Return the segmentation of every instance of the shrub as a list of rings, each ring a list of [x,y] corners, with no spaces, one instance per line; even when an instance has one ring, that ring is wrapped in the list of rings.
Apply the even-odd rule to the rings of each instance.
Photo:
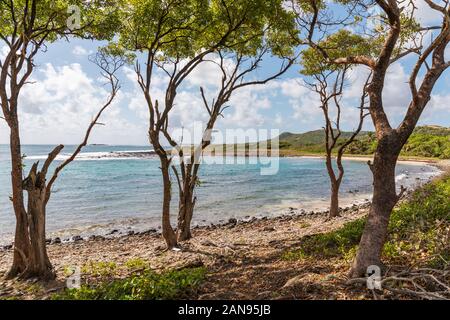
[[[283,254],[282,259],[287,260],[297,260],[309,257],[330,257],[339,256],[347,258],[350,251],[354,252],[354,247],[359,243],[365,223],[366,219],[359,219],[346,223],[342,228],[328,233],[311,235],[303,238],[300,243],[300,249],[289,251]]]
[[[79,289],[67,289],[62,293],[54,295],[52,299],[59,300],[59,299],[66,300],[149,300],[172,299],[184,298],[192,294],[205,278],[206,272],[205,268],[195,268],[191,269],[175,270],[159,274],[149,270],[145,271],[141,274],[136,274],[124,279],[118,279],[92,287],[84,285]]]
[[[401,204],[394,210],[390,220],[388,238],[383,250],[384,258],[391,261],[413,262],[420,259],[425,260],[432,266],[445,266],[450,260],[450,245],[449,241],[450,219],[450,174],[423,186],[413,193],[410,200]],[[346,223],[341,229],[322,234],[317,234],[305,237],[300,241],[300,248],[283,253],[282,260],[300,260],[309,257],[327,258],[332,257],[338,257],[348,260],[353,259],[363,231],[365,222],[365,218]]]

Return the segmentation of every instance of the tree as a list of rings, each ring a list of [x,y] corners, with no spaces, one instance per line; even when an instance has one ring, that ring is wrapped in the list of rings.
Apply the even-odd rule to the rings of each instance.
[[[106,35],[108,24],[101,24],[105,12],[98,5],[105,1],[92,1],[88,6],[79,1],[23,0],[14,1],[2,0],[0,4],[0,38],[7,50],[5,58],[0,63],[0,98],[3,115],[10,129],[10,147],[12,171],[11,175],[12,183],[12,199],[16,220],[13,263],[8,275],[10,278],[19,275],[24,278],[36,276],[44,279],[53,278],[54,274],[45,250],[45,206],[50,196],[50,191],[54,178],[46,185],[45,178],[50,165],[61,150],[62,146],[55,148],[49,155],[39,172],[37,164],[33,165],[27,178],[23,179],[23,169],[20,135],[19,116],[19,99],[22,88],[27,85],[35,67],[34,62],[37,55],[47,44],[55,41],[59,38],[73,35],[83,37],[97,36],[101,34]],[[76,5],[80,15],[75,17],[74,24],[68,22],[71,5]],[[28,204],[26,208],[25,204],[24,190],[28,192]],[[108,19],[114,17],[112,13]]]
[[[370,14],[364,18],[360,18],[350,10],[348,16],[354,31],[338,31],[322,28],[333,17],[325,13],[329,9],[321,2],[313,0],[308,2],[308,12],[301,14],[301,22],[309,24],[310,35],[306,43],[332,68],[344,65],[360,65],[369,69],[372,74],[367,89],[369,97],[369,110],[375,129],[377,145],[374,155],[374,161],[368,163],[373,174],[373,195],[371,207],[355,260],[349,276],[357,277],[365,274],[368,266],[375,265],[382,267],[381,254],[386,238],[391,212],[403,193],[403,187],[398,195],[395,180],[395,168],[400,151],[409,138],[428,103],[435,85],[446,69],[450,66],[450,62],[445,60],[445,51],[450,40],[450,8],[447,0],[439,2],[424,0],[431,10],[441,15],[442,22],[434,26],[420,26],[414,18],[417,8],[414,1],[378,0],[371,2],[358,1],[354,2],[338,1],[346,8],[366,7],[374,6],[382,13],[378,15]],[[405,115],[397,127],[392,126],[386,113],[383,98],[386,75],[392,64],[406,57],[410,58],[415,54],[417,57],[410,72],[409,81],[411,100],[405,108]],[[375,24],[367,24],[368,19],[377,20]],[[320,33],[313,36],[314,32]]]
[[[211,144],[211,135],[217,120],[219,116],[223,116],[223,112],[234,92],[242,88],[254,85],[263,85],[285,73],[291,67],[295,60],[294,58],[285,59],[288,60],[280,66],[280,70],[267,78],[259,80],[245,80],[250,76],[258,69],[264,57],[270,50],[269,45],[264,45],[255,57],[247,57],[240,53],[232,52],[227,55],[226,52],[218,51],[218,62],[214,62],[219,66],[221,77],[221,84],[215,97],[209,103],[205,93],[204,88],[200,86],[200,91],[205,109],[209,117],[203,133],[201,142],[193,148],[188,149],[187,161],[183,160],[186,158],[184,147],[170,137],[169,133],[165,133],[170,139],[170,143],[173,148],[178,151],[178,155],[180,160],[179,169],[181,173],[181,178],[175,165],[171,166],[174,171],[179,189],[179,202],[178,225],[177,229],[178,235],[178,241],[183,241],[191,238],[191,225],[196,199],[194,192],[199,180],[199,172],[203,151]],[[226,60],[233,61],[231,68],[226,66]]]
[[[341,118],[342,112],[341,101],[346,80],[346,75],[349,67],[345,66],[335,71],[322,71],[313,75],[315,82],[308,85],[319,95],[321,103],[320,107],[323,112],[325,123],[324,131],[325,137],[326,164],[327,172],[329,176],[331,185],[330,208],[328,218],[333,218],[339,216],[339,192],[341,183],[344,176],[344,167],[342,163],[342,157],[349,146],[356,141],[357,137],[361,131],[365,118],[370,114],[366,112],[367,84],[370,78],[366,81],[360,101],[359,110],[359,121],[357,127],[349,137],[342,137],[341,125]],[[333,167],[333,161],[335,157],[338,172],[336,173]],[[333,119],[333,110],[336,116]],[[336,156],[333,154],[336,149]]]
[[[278,44],[281,40],[290,41],[289,33],[281,31],[289,27],[293,28],[292,21],[289,21],[290,14],[285,11],[280,0],[261,1],[196,0],[180,1],[176,0],[168,1],[147,0],[141,1],[130,0],[125,2],[118,46],[126,50],[137,51],[144,56],[145,68],[137,60],[135,68],[139,85],[144,95],[149,112],[149,140],[160,160],[163,181],[162,234],[169,249],[176,247],[179,241],[170,221],[170,204],[172,192],[170,171],[172,167],[172,155],[163,145],[165,140],[174,147],[178,145],[169,134],[171,112],[175,105],[175,101],[178,90],[188,76],[210,55],[225,50],[237,52],[244,57],[256,55],[264,41],[270,42],[273,49],[281,52],[285,48]],[[179,182],[183,185],[180,202],[180,227],[184,230],[180,234],[180,239],[189,238],[188,227],[190,223],[191,211],[195,203],[193,196],[193,187],[197,181],[197,169],[193,162],[188,169],[183,161],[181,173],[187,175]],[[168,82],[162,103],[152,95],[152,80],[158,70],[168,77]],[[213,126],[222,109],[223,103],[230,97],[224,92],[231,88],[225,88],[221,96],[222,101],[216,106],[208,106],[211,112],[209,126]],[[234,86],[235,74],[232,79],[225,79],[224,86],[229,85]],[[267,25],[274,26],[274,20],[279,24],[267,30]]]

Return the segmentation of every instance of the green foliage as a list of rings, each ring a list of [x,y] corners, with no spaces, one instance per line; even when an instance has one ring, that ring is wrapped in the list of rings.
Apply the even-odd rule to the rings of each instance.
[[[321,153],[325,152],[325,138],[323,130],[314,130],[302,134],[282,133],[279,137],[279,148],[282,150],[290,149],[295,150],[302,152],[313,153]],[[341,139],[338,141],[337,146],[341,145],[342,143],[352,135],[352,132],[341,132]],[[368,132],[361,132],[358,138],[363,139]],[[348,147],[347,150],[348,150],[352,147]]]
[[[436,126],[423,126],[417,128],[406,143],[400,155],[406,156],[429,157],[433,158],[450,159],[450,129]],[[280,150],[291,150],[308,153],[321,153],[325,152],[325,142],[323,130],[316,130],[300,134],[284,133],[279,136],[279,144]],[[358,155],[370,155],[375,152],[377,145],[375,134],[372,132],[361,132],[353,143],[346,148],[346,153]],[[338,141],[337,146],[341,145],[344,139],[351,135],[351,132],[342,132],[342,139]]]
[[[373,154],[375,152],[377,145],[377,141],[374,133],[370,132],[365,135],[360,136],[357,140],[354,141],[346,150],[346,152],[350,154],[369,155]]]
[[[294,260],[299,258],[314,257],[321,257],[325,258],[330,257],[340,256],[345,258],[349,251],[354,250],[360,240],[365,223],[365,219],[358,219],[347,223],[341,228],[332,232],[321,234],[316,234],[302,238],[299,249],[287,252],[281,257],[286,260]]]
[[[414,133],[409,139],[402,150],[402,154],[406,155],[410,155],[426,157],[432,157],[446,159],[450,159],[450,134],[447,136],[438,136],[430,134]]]
[[[273,53],[279,55],[291,55],[294,42],[292,35],[296,33],[293,14],[284,9],[281,0],[210,0],[181,0],[167,2],[158,0],[123,0],[123,8],[120,19],[122,23],[119,34],[118,46],[133,51],[157,53],[156,62],[166,63],[173,59],[191,58],[205,50],[227,49],[248,56],[253,56],[260,50],[263,45],[268,44]]]
[[[374,12],[368,15],[366,9],[362,15],[355,5],[358,1],[348,0],[338,0],[329,2],[319,1],[314,2],[299,0],[297,2],[302,11],[301,15],[304,21],[313,21],[312,3],[318,7],[315,37],[322,39],[314,45],[310,45],[302,52],[301,73],[311,76],[325,71],[336,70],[354,64],[354,60],[350,59],[345,63],[340,59],[362,57],[375,60],[380,56],[387,38],[391,29],[388,18],[379,5],[374,3],[369,5],[379,7],[381,14]],[[394,48],[392,57],[397,56],[409,49],[410,43],[416,39],[420,31],[421,26],[410,13],[411,6],[405,6],[400,14],[400,32]],[[341,18],[333,18],[335,10],[352,12],[345,22],[352,27],[338,29],[332,28],[321,30],[317,27],[322,23],[330,25],[334,23],[338,25],[343,25]]]
[[[448,128],[440,126],[432,125],[428,125],[430,126],[421,126],[417,127],[414,131],[415,134],[425,134],[436,136],[450,136],[450,128]]]
[[[351,57],[364,55],[367,56],[372,56],[375,50],[379,50],[378,46],[374,44],[374,39],[369,39],[353,33],[350,30],[342,29],[337,32],[329,36],[318,44],[320,48],[325,48],[326,57],[320,49],[310,47],[301,53],[301,62],[302,68],[301,73],[305,75],[313,75],[328,70],[337,70],[343,66],[331,62],[342,57]]]
[[[132,52],[127,51],[123,48],[119,46],[115,43],[111,42],[112,43],[108,43],[108,45],[101,47],[98,48],[98,52],[100,53],[104,56],[106,60],[110,61],[114,59],[119,59],[124,62],[124,63],[129,65],[133,63],[136,57],[136,55]]]
[[[450,129],[436,126],[424,126],[422,127],[418,127],[410,137],[402,150],[401,155],[406,156],[428,157],[446,159],[450,159]],[[371,154],[375,151],[377,144],[375,136],[372,134],[362,136],[358,141],[348,148],[347,152],[351,154]]]
[[[292,261],[303,260],[308,257],[307,256],[302,250],[292,250],[294,251],[290,251],[284,252],[281,258],[283,260],[288,261]]]
[[[146,261],[141,258],[134,258],[127,261],[126,260],[125,266],[130,270],[144,269],[148,268],[148,264]]]
[[[100,277],[111,276],[115,275],[117,271],[117,267],[116,263],[112,262],[108,262],[98,261],[99,262],[90,261],[81,268],[82,273]]]
[[[383,250],[383,258],[393,263],[413,263],[421,261],[432,267],[442,267],[450,263],[450,244],[448,231],[450,230],[450,173],[442,178],[427,184],[414,192],[410,200],[400,205],[393,212],[390,220],[388,238]],[[299,260],[312,257],[321,258],[339,257],[350,261],[354,256],[365,225],[365,219],[358,219],[344,225],[342,228],[328,233],[311,235],[303,238],[298,249],[286,252],[281,257],[285,260]]]
[[[60,36],[70,35],[86,37],[90,37],[98,39],[111,39],[114,33],[114,28],[118,23],[117,0],[94,0],[90,1],[76,0],[41,0],[37,1],[17,0],[12,1],[0,1],[0,34],[5,38],[10,37],[14,34],[17,36],[28,32],[28,38],[37,42],[41,41],[48,42],[56,41]],[[73,21],[74,13],[71,8],[76,5],[78,11],[76,15],[79,19],[79,27],[74,28],[70,28],[68,21]],[[32,2],[36,7],[36,15],[32,17]],[[27,25],[20,23],[25,18]],[[29,25],[32,31],[25,29]],[[14,21],[18,22],[16,30]],[[13,7],[9,6],[13,3]]]
[[[116,280],[93,287],[84,285],[79,289],[66,289],[63,293],[55,294],[52,298],[55,300],[145,300],[176,299],[185,298],[192,294],[204,280],[206,273],[205,268],[196,268],[192,269],[185,269],[178,271],[170,271],[159,274],[149,270],[145,271],[141,274],[135,274],[128,278]]]
[[[437,261],[446,261],[441,257],[448,257],[450,250],[450,245],[448,241],[448,228],[450,228],[450,175],[447,175],[443,178],[428,184],[414,192],[412,199],[408,202],[401,205],[394,211],[391,218],[389,227],[390,239],[386,244],[384,251],[384,255],[391,258],[405,258],[416,255],[420,252],[424,257],[433,256],[438,257]]]

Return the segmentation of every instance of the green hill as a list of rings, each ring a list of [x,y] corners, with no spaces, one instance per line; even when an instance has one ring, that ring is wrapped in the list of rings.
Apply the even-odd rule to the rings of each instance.
[[[282,133],[279,137],[280,145],[280,149],[288,149],[301,151],[306,152],[315,152],[319,153],[324,151],[324,146],[325,142],[323,130],[315,130],[304,133],[298,134],[288,133],[290,132]],[[341,140],[348,138],[352,135],[352,132],[341,132]],[[368,134],[368,132],[360,132],[360,138],[363,136]]]
[[[426,157],[450,159],[450,128],[435,126],[422,126],[416,128],[402,151],[402,155],[407,156]],[[323,129],[299,134],[295,134],[287,132],[283,133],[279,136],[281,153],[286,155],[290,155],[310,153],[323,153],[325,141]],[[361,132],[354,144],[347,148],[346,153],[350,154],[369,155],[373,153],[376,147],[376,140],[373,132]],[[350,136],[353,132],[342,132],[340,144],[344,139]]]

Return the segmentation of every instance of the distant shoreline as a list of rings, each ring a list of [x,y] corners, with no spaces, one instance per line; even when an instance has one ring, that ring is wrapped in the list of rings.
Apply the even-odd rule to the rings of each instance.
[[[154,226],[150,226],[141,229],[121,228],[119,221],[115,225],[111,224],[102,231],[100,230],[88,232],[82,230],[67,232],[69,230],[61,230],[53,232],[49,232],[49,236],[47,242],[52,244],[67,243],[100,239],[120,238],[142,234],[151,234],[160,235],[161,231],[160,227]],[[229,223],[229,220],[235,220],[239,223],[246,223],[250,221],[255,221],[263,219],[278,219],[284,216],[321,215],[326,214],[328,201],[317,200],[316,202],[298,204],[294,203],[289,203],[278,206],[274,205],[273,210],[281,213],[276,215],[253,216],[249,215],[241,218],[231,218],[220,221],[208,222],[200,222],[192,224],[194,229],[200,229],[219,228]],[[366,208],[370,203],[371,193],[358,193],[358,191],[352,191],[353,196],[341,195],[341,206],[347,210],[362,206]],[[443,174],[448,167],[440,166],[435,162],[411,161],[403,160],[402,163],[409,165],[415,165],[419,166],[428,165],[435,167],[440,170],[421,184],[423,184]],[[363,161],[368,159],[363,157],[346,157],[346,160],[355,161]],[[11,243],[0,243],[0,250],[10,249]],[[294,158],[317,159],[324,158],[317,156],[295,156]],[[414,190],[411,186],[408,190]]]
[[[91,236],[103,236],[111,233],[117,236],[122,235],[126,235],[127,233],[149,231],[142,228],[131,228],[129,229],[121,228],[121,222],[116,222],[103,226],[99,226],[98,230],[91,229],[91,226],[87,227],[78,225],[74,230],[64,229],[57,230],[47,233],[54,238],[60,237],[60,241],[69,240],[80,237],[87,239]],[[314,211],[323,210],[326,206],[326,201],[319,200],[315,205],[313,202],[303,202],[298,204],[293,202],[283,203],[279,205],[275,203],[270,206],[270,212],[289,212],[291,207],[299,211]],[[400,159],[399,162],[403,164],[417,166],[432,166],[437,168],[441,171],[449,167],[448,161],[442,160],[438,161],[434,159]],[[371,194],[362,193],[352,189],[348,194],[346,193],[341,196],[341,203],[343,207],[348,206],[357,205],[371,198]],[[279,158],[308,159],[324,159],[324,155],[314,154],[312,155],[299,155]],[[373,158],[370,156],[361,156],[345,155],[344,160],[364,162]],[[158,226],[152,224],[146,228],[154,231],[155,233],[159,233]],[[210,224],[208,221],[201,221],[198,226],[202,226]],[[142,155],[144,160],[148,155],[139,150]],[[0,245],[9,245],[8,241],[2,241]],[[122,155],[126,160],[128,155],[124,157],[124,152],[116,152]],[[441,172],[436,172],[435,176],[441,174]],[[267,214],[267,218],[273,215]],[[234,155],[235,157],[244,155]],[[253,218],[250,215],[249,219]]]
[[[399,156],[398,162],[406,163],[414,165],[415,164],[421,164],[426,163],[430,164],[445,165],[446,167],[450,165],[450,159],[443,159],[423,157],[405,156]],[[286,153],[279,149],[279,155],[271,155],[269,151],[261,150],[262,157],[268,157],[291,158],[300,158],[323,159],[326,157],[324,154],[318,153]],[[249,153],[250,152],[244,152],[216,153],[212,154],[209,152],[204,156],[229,157],[227,156],[238,157],[257,157],[259,156],[257,151]],[[373,161],[373,155],[349,154],[344,154],[342,159],[346,160],[369,161],[369,160]]]

